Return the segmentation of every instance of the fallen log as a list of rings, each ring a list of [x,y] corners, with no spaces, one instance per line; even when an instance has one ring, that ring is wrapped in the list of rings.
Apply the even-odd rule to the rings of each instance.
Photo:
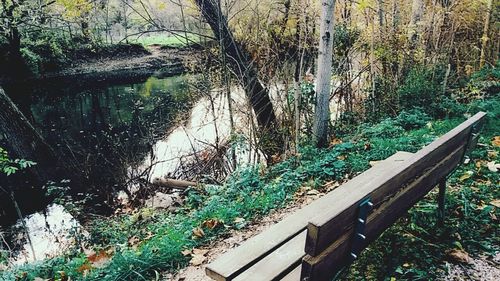
[[[154,178],[153,180],[153,184],[156,185],[164,187],[179,189],[183,190],[189,187],[196,186],[198,182],[196,182],[181,180],[166,178]]]

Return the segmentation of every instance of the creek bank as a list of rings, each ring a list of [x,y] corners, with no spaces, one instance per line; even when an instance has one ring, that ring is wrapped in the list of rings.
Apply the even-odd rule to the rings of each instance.
[[[106,57],[101,59],[92,59],[85,61],[79,61],[61,70],[43,74],[32,81],[36,83],[62,84],[69,83],[74,86],[75,83],[79,85],[91,83],[96,84],[111,84],[123,82],[140,81],[152,76],[155,76],[160,78],[169,77],[185,73],[189,70],[188,65],[192,64],[198,57],[199,50],[186,48],[172,49],[161,48],[160,46],[150,46],[147,53],[132,54],[129,56],[119,56],[115,58]]]

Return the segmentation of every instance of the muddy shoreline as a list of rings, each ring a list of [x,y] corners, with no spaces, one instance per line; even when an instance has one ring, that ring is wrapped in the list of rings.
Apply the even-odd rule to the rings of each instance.
[[[8,88],[20,84],[28,84],[37,87],[43,87],[44,85],[59,86],[63,87],[67,86],[76,87],[97,87],[110,84],[131,83],[141,82],[152,76],[161,78],[179,75],[191,71],[188,66],[200,57],[201,50],[197,49],[166,49],[159,46],[149,46],[148,53],[142,54],[134,54],[127,56],[123,56],[82,61],[77,61],[67,67],[57,71],[44,73],[35,77],[29,78],[23,81],[0,80],[0,84]]]

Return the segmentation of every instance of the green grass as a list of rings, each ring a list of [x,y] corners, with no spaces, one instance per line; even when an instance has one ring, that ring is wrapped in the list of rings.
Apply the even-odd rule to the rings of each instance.
[[[424,114],[413,113],[401,115],[378,123],[361,126],[357,132],[345,137],[344,142],[329,149],[318,149],[308,146],[302,148],[299,159],[291,158],[268,169],[257,166],[238,169],[223,186],[206,186],[202,189],[191,189],[182,208],[174,212],[154,212],[150,209],[143,209],[133,214],[95,220],[86,226],[91,238],[88,243],[96,249],[113,249],[112,258],[106,267],[93,269],[84,275],[84,269],[90,265],[88,258],[77,249],[61,257],[20,267],[0,275],[4,280],[32,280],[36,277],[49,278],[59,278],[62,272],[73,280],[151,280],[161,272],[174,271],[188,264],[189,257],[182,255],[181,251],[204,245],[233,229],[245,228],[247,223],[268,213],[273,209],[282,207],[293,199],[295,191],[304,184],[319,189],[325,181],[344,179],[345,174],[353,175],[367,169],[370,161],[384,159],[399,150],[417,151],[467,118],[462,117],[440,120],[431,120]],[[401,219],[366,250],[356,264],[349,268],[346,279],[359,279],[361,275],[370,280],[395,278],[400,279],[433,279],[442,269],[446,249],[461,247],[471,253],[491,253],[498,250],[498,223],[494,223],[492,214],[500,215],[497,209],[491,207],[488,202],[499,197],[498,190],[495,186],[499,179],[497,173],[476,169],[475,161],[463,166],[449,180],[451,187],[447,195],[447,224],[442,228],[435,227],[435,195],[430,195],[410,211],[409,215]],[[498,147],[492,147],[489,140],[498,132],[500,116],[500,100],[496,97],[488,100],[476,102],[463,110],[473,113],[482,110],[487,111],[489,116],[481,137],[481,146],[473,152],[474,159],[492,160],[490,151],[500,152]],[[458,179],[464,172],[473,170],[473,176],[463,181]],[[137,238],[140,243],[134,247],[129,244],[130,238]],[[204,236],[194,235],[194,229],[203,229]],[[218,226],[210,229],[209,221],[218,222]]]
[[[140,44],[144,46],[157,45],[165,46],[173,48],[177,48],[186,47],[201,42],[201,38],[197,35],[192,34],[188,34],[187,39],[185,37],[183,33],[178,36],[169,34],[151,33],[153,34],[145,35],[141,36],[135,39],[130,40],[130,42]]]

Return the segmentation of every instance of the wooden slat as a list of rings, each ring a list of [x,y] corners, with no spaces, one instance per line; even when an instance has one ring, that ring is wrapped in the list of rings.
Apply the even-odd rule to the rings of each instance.
[[[402,187],[395,195],[387,200],[368,216],[365,231],[366,239],[361,246],[365,247],[400,217],[434,187],[442,179],[458,165],[465,149],[465,144],[456,149],[436,165],[431,167],[421,176],[416,179],[406,186]],[[302,267],[302,278],[310,277],[308,280],[323,281],[329,280],[347,263],[351,248],[351,240],[353,236],[353,227],[344,233],[328,248],[323,252],[317,256],[306,255],[303,260]]]
[[[301,268],[301,264],[299,264],[294,270],[281,279],[281,281],[298,281],[300,280]]]
[[[427,146],[417,152],[409,159],[403,162],[397,167],[390,169],[385,169],[382,174],[360,184],[352,180],[333,191],[329,194],[331,199],[334,204],[325,209],[311,220],[308,226],[308,233],[305,251],[311,256],[317,256],[326,249],[350,228],[351,228],[354,221],[359,203],[369,195],[376,208],[381,205],[387,199],[386,196],[392,196],[397,190],[399,186],[422,173],[428,167],[434,165],[458,147],[464,145],[468,138],[471,131],[471,127],[485,116],[485,113],[480,112],[447,133]]]
[[[206,270],[206,274],[215,280],[231,280],[263,258],[269,253],[275,250],[305,229],[310,219],[320,212],[328,208],[339,199],[331,192],[324,196],[295,212],[284,219],[280,222],[272,226],[267,230],[251,238],[238,247],[225,254],[207,266]],[[397,168],[406,160],[410,158],[413,154],[408,152],[398,152],[385,160],[349,181],[355,184],[353,186],[360,186],[369,181],[381,175],[384,170]]]
[[[306,233],[304,229],[302,232],[286,243],[277,249],[235,278],[232,280],[239,281],[270,280],[279,280],[289,273],[301,263],[302,258],[305,254],[304,249]]]

